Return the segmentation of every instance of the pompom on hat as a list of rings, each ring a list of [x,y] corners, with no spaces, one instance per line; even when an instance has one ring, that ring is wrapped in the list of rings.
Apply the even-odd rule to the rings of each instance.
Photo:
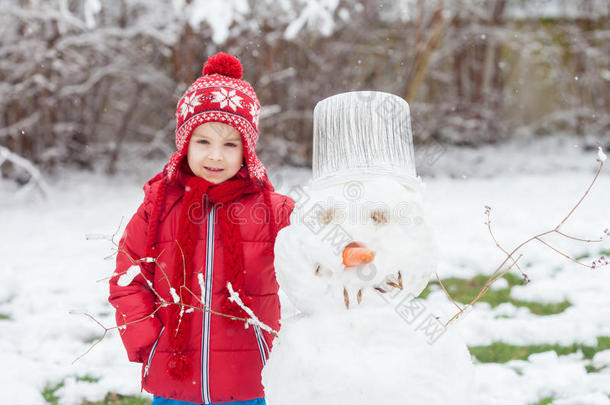
[[[255,149],[258,138],[258,123],[261,107],[254,90],[250,84],[242,79],[243,70],[240,61],[234,56],[224,53],[219,53],[209,58],[204,65],[201,76],[185,91],[177,105],[175,141],[177,150],[171,157],[165,168],[166,175],[170,181],[174,178],[180,163],[186,155],[192,133],[198,126],[208,122],[220,122],[231,126],[239,132],[242,138],[244,157],[250,178],[259,184],[268,182],[265,169],[255,153]]]

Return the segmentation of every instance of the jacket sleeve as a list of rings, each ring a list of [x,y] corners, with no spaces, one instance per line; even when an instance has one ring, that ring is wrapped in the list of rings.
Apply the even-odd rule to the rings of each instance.
[[[290,217],[293,210],[295,206],[295,203],[293,199],[287,196],[283,196],[283,203],[281,204],[277,214],[277,230],[278,232],[282,229],[290,224]]]
[[[147,317],[155,311],[155,295],[147,283],[153,283],[153,267],[138,260],[145,257],[146,251],[147,214],[144,209],[144,205],[141,205],[135,215],[131,218],[119,243],[119,249],[116,259],[116,268],[109,282],[109,301],[116,310],[116,322],[130,361],[143,363],[153,344],[156,340],[162,328],[161,323],[155,315]],[[129,282],[130,276],[137,270],[137,275]],[[125,275],[122,280],[121,275]]]

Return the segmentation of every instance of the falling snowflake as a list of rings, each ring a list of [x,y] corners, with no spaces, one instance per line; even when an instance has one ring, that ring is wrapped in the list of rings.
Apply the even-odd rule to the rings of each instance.
[[[261,110],[260,109],[257,105],[256,103],[252,103],[251,105],[250,103],[250,114],[252,117],[252,119],[256,127],[258,127],[259,118]]]
[[[216,97],[212,101],[220,104],[220,108],[224,108],[228,106],[236,112],[237,107],[242,107],[241,103],[242,97],[236,95],[236,90],[232,90],[228,91],[224,88],[220,88],[220,90],[212,93]]]
[[[180,108],[180,113],[183,119],[185,119],[188,114],[194,112],[195,107],[201,104],[200,100],[196,98],[196,94],[194,93],[185,98]]]

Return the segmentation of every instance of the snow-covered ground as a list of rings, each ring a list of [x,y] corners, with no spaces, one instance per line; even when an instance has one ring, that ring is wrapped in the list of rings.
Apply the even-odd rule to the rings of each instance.
[[[0,403],[44,405],[43,389],[65,383],[56,393],[60,404],[80,404],[83,398],[99,401],[109,392],[140,396],[138,365],[128,363],[117,332],[112,330],[101,343],[73,365],[73,361],[104,331],[87,317],[69,312],[89,312],[107,326],[113,325],[112,307],[107,303],[107,282],[101,281],[113,272],[113,259],[103,260],[112,253],[110,241],[84,239],[87,234],[111,234],[130,217],[143,197],[141,185],[151,173],[140,172],[113,179],[86,173],[66,173],[51,182],[52,195],[46,201],[33,195],[16,196],[12,185],[0,182],[0,357],[2,361]],[[511,145],[482,152],[446,149],[436,162],[424,170],[427,187],[427,213],[436,230],[442,251],[439,273],[442,278],[491,273],[503,257],[492,241],[485,225],[484,205],[491,206],[492,227],[499,242],[508,250],[537,233],[554,228],[572,208],[591,181],[597,167],[595,152],[583,152],[577,141],[567,140],[549,146],[542,141],[527,148]],[[596,337],[610,336],[610,267],[592,270],[576,265],[541,244],[526,249],[521,262],[532,282],[512,289],[513,298],[541,302],[568,301],[573,305],[558,315],[540,316],[507,303],[494,308],[482,302],[457,325],[469,345],[485,345],[498,341],[519,345],[546,343],[596,345]],[[564,356],[549,352],[532,355],[528,360],[498,364],[490,363],[476,365],[477,404],[527,405],[546,397],[554,397],[555,405],[610,404],[610,351],[598,353],[591,362],[578,353]],[[585,238],[597,239],[610,224],[610,172],[605,168],[589,196],[562,228],[562,232]],[[554,237],[547,240],[570,255],[590,254],[590,261],[603,250],[610,250],[610,239],[595,245]],[[272,172],[272,177],[283,193],[308,180],[310,171],[286,167]],[[441,291],[434,291],[424,303],[450,315],[454,310]],[[586,373],[585,366],[604,367],[601,372]],[[284,301],[284,311],[292,311],[288,302]],[[82,380],[84,376],[95,378],[96,382]]]

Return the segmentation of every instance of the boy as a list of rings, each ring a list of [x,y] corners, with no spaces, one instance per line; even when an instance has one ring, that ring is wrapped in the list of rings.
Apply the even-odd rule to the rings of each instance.
[[[248,317],[240,307],[229,299],[228,282],[260,320],[275,330],[279,330],[280,306],[273,262],[273,245],[278,231],[288,225],[294,202],[288,197],[274,193],[264,168],[254,151],[258,136],[258,120],[260,105],[252,87],[242,79],[241,62],[231,55],[219,53],[206,61],[202,76],[189,87],[177,105],[176,151],[161,172],[145,184],[145,200],[128,224],[121,240],[115,273],[110,281],[110,302],[116,309],[116,320],[130,361],[142,363],[142,387],[156,396],[152,404],[265,404],[260,374],[272,345],[272,336],[258,327],[244,328],[243,320],[235,319]],[[120,278],[129,269],[140,271],[132,280]]]

